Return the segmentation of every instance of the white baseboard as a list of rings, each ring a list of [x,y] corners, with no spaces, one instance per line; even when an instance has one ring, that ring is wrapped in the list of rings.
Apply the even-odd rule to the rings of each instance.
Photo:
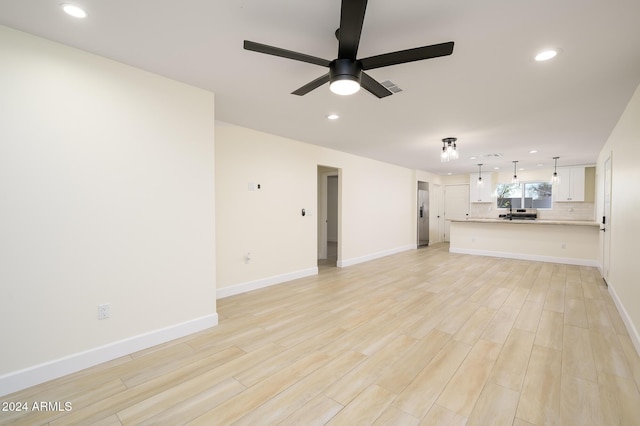
[[[114,342],[61,358],[13,372],[0,376],[0,396],[7,395],[47,381],[55,379],[123,356],[197,332],[218,325],[218,313],[209,315]]]
[[[640,335],[635,327],[628,314],[625,308],[612,285],[608,283],[608,290],[624,323],[627,330],[635,348],[637,353],[640,355]]]
[[[344,260],[340,260],[336,263],[338,267],[346,267],[376,259],[399,253],[405,251],[409,250],[416,249],[416,244],[411,244],[405,246],[399,247],[392,249],[374,253],[367,255],[350,259]]]
[[[265,278],[218,289],[217,292],[217,298],[219,299],[259,289],[283,283],[288,281],[318,274],[318,267],[311,268],[275,276]]]
[[[522,260],[526,260],[544,262],[565,264],[583,266],[599,267],[599,263],[595,260],[572,258],[566,258],[517,253],[480,250],[457,248],[451,248],[448,250],[452,253],[475,255],[506,258]]]

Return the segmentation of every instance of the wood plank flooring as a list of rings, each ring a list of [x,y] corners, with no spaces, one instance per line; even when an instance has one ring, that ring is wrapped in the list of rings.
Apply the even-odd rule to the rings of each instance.
[[[595,268],[474,256],[450,254],[445,243],[345,268],[322,266],[319,275],[217,301],[220,326],[1,398],[5,401],[71,401],[71,412],[0,413],[0,424],[97,425],[360,425],[640,425],[640,360],[604,284]]]

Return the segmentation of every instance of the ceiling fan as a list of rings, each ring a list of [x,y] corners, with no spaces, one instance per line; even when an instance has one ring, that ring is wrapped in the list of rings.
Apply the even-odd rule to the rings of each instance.
[[[340,26],[335,34],[339,42],[338,57],[331,61],[313,56],[267,45],[246,40],[244,42],[244,49],[257,52],[305,62],[329,68],[329,72],[297,89],[291,93],[302,96],[330,81],[330,90],[336,94],[348,95],[357,92],[361,86],[380,99],[393,93],[363,71],[404,63],[450,55],[453,51],[454,42],[447,42],[368,57],[363,59],[356,59],[367,4],[367,0],[342,0]]]

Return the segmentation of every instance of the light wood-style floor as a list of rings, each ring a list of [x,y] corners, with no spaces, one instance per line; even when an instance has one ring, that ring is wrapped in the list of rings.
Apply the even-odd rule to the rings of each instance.
[[[320,275],[217,301],[221,324],[215,328],[2,398],[6,401],[71,401],[71,412],[35,413],[22,417],[0,412],[0,423],[67,425],[85,424],[304,425],[546,425],[640,425],[640,360],[601,278],[594,268],[452,254],[445,243],[345,268],[322,267]]]

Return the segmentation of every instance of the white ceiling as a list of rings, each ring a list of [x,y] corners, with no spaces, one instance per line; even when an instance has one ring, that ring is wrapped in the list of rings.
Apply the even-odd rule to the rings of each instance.
[[[337,55],[335,32],[340,18],[340,0],[171,0],[69,0],[87,9],[89,17],[81,21],[63,14],[58,5],[62,0],[7,0],[0,2],[0,23],[175,79],[216,93],[216,119],[282,136],[408,167],[440,174],[476,172],[478,163],[485,163],[483,170],[495,167],[511,171],[513,159],[523,168],[551,167],[553,156],[560,156],[559,165],[595,163],[598,154],[640,81],[640,0],[457,0],[369,0],[358,58],[454,40],[454,55],[368,71],[378,81],[391,80],[404,91],[380,100],[363,90],[349,98],[333,95],[325,85],[300,98],[289,93],[328,71],[323,67],[243,50],[245,39],[333,60]],[[457,136],[461,159],[450,163],[439,163],[441,139]],[[532,57],[545,47],[561,47],[562,53],[552,61],[537,64]],[[325,119],[330,112],[342,116],[336,122]],[[488,154],[502,154],[501,158],[482,158]]]

